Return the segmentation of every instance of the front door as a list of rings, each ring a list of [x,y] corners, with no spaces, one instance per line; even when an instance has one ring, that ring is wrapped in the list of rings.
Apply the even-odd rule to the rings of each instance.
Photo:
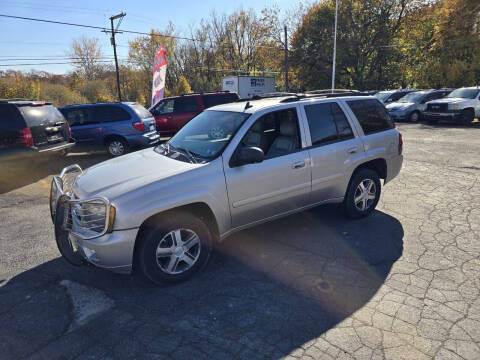
[[[296,107],[283,110],[269,113],[261,117],[253,124],[240,143],[237,149],[241,147],[259,147],[265,152],[264,162],[234,167],[226,166],[225,172],[232,219],[232,226],[235,228],[261,221],[306,206],[311,185],[311,169],[308,151],[301,148],[300,131]]]

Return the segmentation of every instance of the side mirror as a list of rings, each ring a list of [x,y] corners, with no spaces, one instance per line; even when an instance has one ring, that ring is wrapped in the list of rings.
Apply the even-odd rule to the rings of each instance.
[[[257,147],[245,147],[247,148],[242,148],[238,151],[234,157],[232,166],[240,166],[248,164],[259,163],[264,160],[264,154],[263,150]]]

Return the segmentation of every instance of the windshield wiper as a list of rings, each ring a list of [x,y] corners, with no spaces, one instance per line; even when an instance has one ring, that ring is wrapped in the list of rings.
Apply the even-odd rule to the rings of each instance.
[[[197,162],[195,158],[190,151],[184,148],[178,147],[178,148],[171,145],[167,142],[167,151],[170,152],[170,148],[171,149],[176,152],[186,155],[190,162],[194,163],[196,164]]]

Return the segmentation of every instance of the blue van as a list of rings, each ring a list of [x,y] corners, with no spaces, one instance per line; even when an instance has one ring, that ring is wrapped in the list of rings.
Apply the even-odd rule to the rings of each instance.
[[[119,156],[125,154],[129,149],[149,146],[154,145],[160,141],[160,136],[156,130],[155,120],[151,113],[140,104],[133,102],[119,102],[115,103],[102,103],[74,105],[58,108],[71,126],[72,137],[76,140],[76,146],[92,149],[105,149],[113,156]]]

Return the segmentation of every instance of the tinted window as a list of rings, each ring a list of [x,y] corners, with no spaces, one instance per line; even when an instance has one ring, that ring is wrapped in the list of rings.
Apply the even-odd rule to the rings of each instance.
[[[394,102],[400,99],[405,96],[405,95],[409,93],[407,92],[399,92],[392,94],[390,98],[388,99],[392,101],[390,102]]]
[[[17,115],[14,106],[10,105],[0,105],[0,131],[19,130],[25,126],[20,116]]]
[[[390,129],[394,127],[393,123],[384,106],[380,104],[377,100],[353,100],[348,102],[349,105],[362,127],[365,134],[368,134],[384,130]]]
[[[93,109],[94,118],[96,122],[109,122],[129,120],[131,118],[127,111],[117,106],[98,106]]]
[[[234,102],[238,99],[237,98],[234,94],[223,94],[221,95],[207,95],[202,97],[205,107],[207,108],[218,105],[227,103]]]
[[[177,113],[198,112],[199,108],[197,102],[195,98],[190,96],[191,97],[184,97],[175,99],[174,106],[174,112]]]
[[[22,106],[18,108],[25,119],[28,126],[36,126],[44,124],[61,122],[65,121],[63,116],[57,108],[51,105],[45,105],[41,106]]]
[[[64,115],[70,126],[78,126],[85,125],[91,123],[90,117],[89,116],[89,112],[85,109],[63,109],[65,110],[61,110],[61,111]]]
[[[310,130],[312,142],[312,145],[316,145],[328,143],[339,140],[353,137],[353,133],[343,112],[337,103],[324,103],[322,104],[318,104],[305,106],[305,110]]]
[[[439,99],[444,97],[445,95],[445,93],[443,92],[434,92],[429,94],[423,99],[422,103],[425,103],[429,101]]]
[[[144,119],[152,117],[152,114],[145,108],[142,105],[138,104],[129,104],[131,105],[127,105],[142,119]]]

